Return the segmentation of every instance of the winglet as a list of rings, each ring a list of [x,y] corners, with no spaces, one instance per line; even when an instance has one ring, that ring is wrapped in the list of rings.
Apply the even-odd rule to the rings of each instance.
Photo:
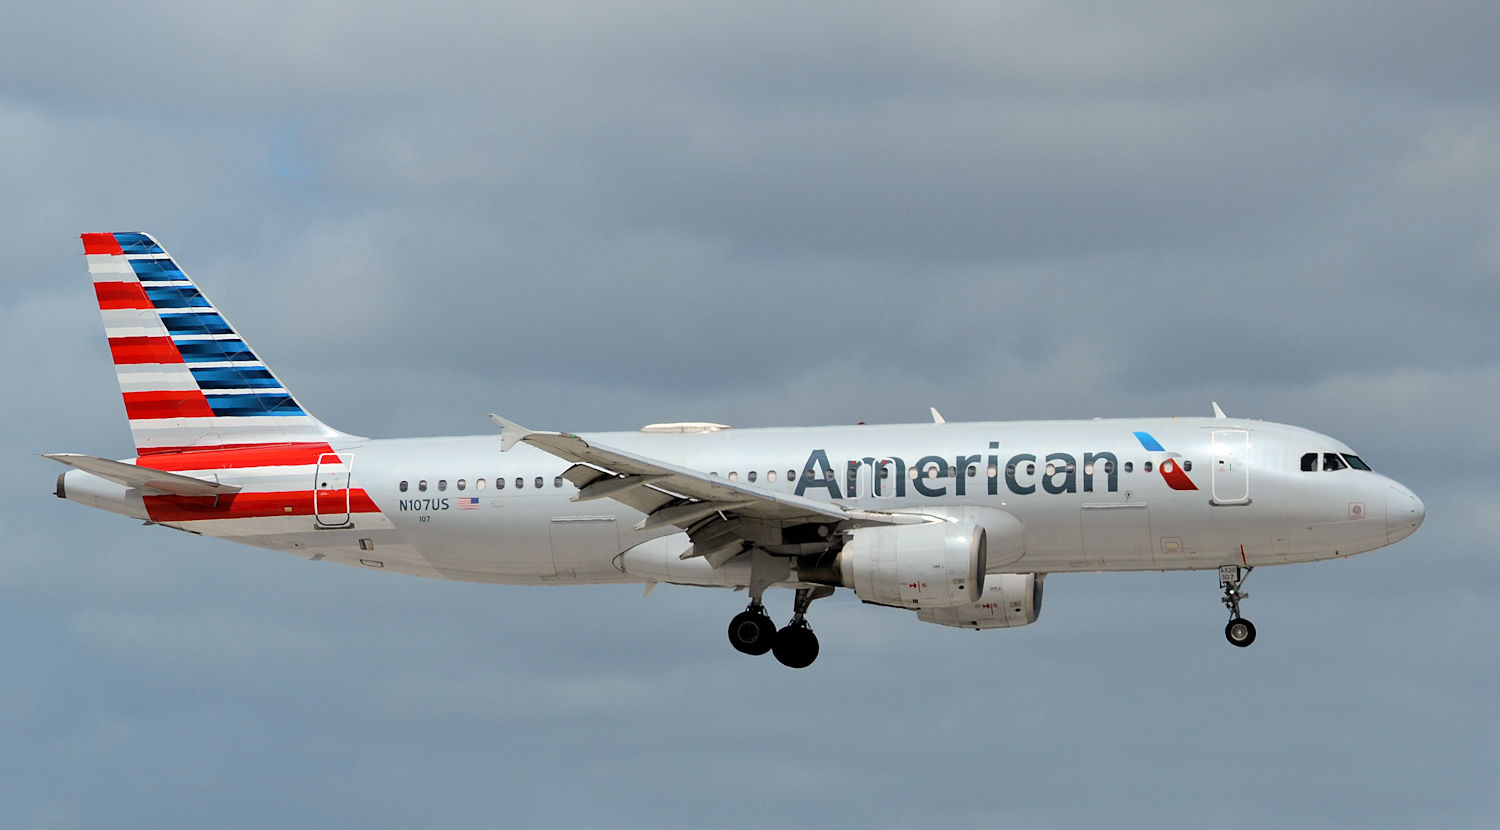
[[[501,451],[505,452],[510,450],[514,445],[535,432],[497,414],[488,415],[502,430],[501,441]]]
[[[934,424],[942,424],[946,423],[944,418],[935,407],[929,407],[933,420]]]
[[[1211,402],[1214,412],[1215,419],[1223,419],[1228,418],[1217,402]]]

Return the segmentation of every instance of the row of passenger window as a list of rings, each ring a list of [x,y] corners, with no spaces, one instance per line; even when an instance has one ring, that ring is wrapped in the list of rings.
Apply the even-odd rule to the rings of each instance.
[[[1322,454],[1321,471],[1335,471],[1349,468],[1365,471],[1372,471],[1371,467],[1358,456],[1353,454],[1328,452]],[[1308,452],[1301,457],[1301,470],[1305,472],[1319,471],[1319,452]]]
[[[908,477],[915,482],[919,477],[939,478],[943,468],[931,463],[924,471],[914,467],[907,471]],[[1049,477],[1063,471],[1069,474],[1075,473],[1075,463],[1070,463],[1060,467],[1048,462],[1042,472]],[[1303,457],[1303,470],[1315,469],[1317,453],[1309,453]],[[1345,455],[1351,467],[1367,470],[1371,469],[1355,456]],[[882,462],[879,466],[881,479],[889,479],[892,466],[890,462]],[[473,480],[474,491],[484,491],[488,485],[485,477]],[[454,490],[466,491],[470,484],[465,478],[453,481]],[[1101,472],[1106,475],[1114,474],[1114,462],[1106,460],[1102,463]],[[493,481],[495,490],[506,490],[508,478],[496,477]],[[429,480],[416,480],[415,488],[416,492],[429,492]],[[546,485],[545,477],[537,476],[531,482],[532,489],[543,489]],[[745,474],[746,482],[756,483],[762,475],[753,469]],[[527,484],[525,477],[515,477],[512,481],[515,490],[525,489]],[[436,492],[446,492],[450,483],[445,479],[438,479],[435,483]],[[778,480],[778,470],[764,472],[764,480],[772,484]],[[969,479],[978,476],[979,466],[970,464],[965,471]],[[1029,477],[1037,473],[1036,463],[1027,463],[1023,473]],[[1331,453],[1325,455],[1336,462],[1325,461],[1324,469],[1342,469],[1342,466],[1330,467],[1329,463],[1337,463],[1338,456]],[[1120,466],[1123,473],[1134,473],[1134,462],[1126,461]],[[404,493],[412,489],[409,480],[400,480],[398,490]],[[796,470],[787,469],[784,480],[791,482],[797,480]],[[1149,473],[1155,469],[1152,461],[1144,461],[1142,465],[1142,472]],[[552,478],[552,487],[562,488],[564,480],[560,475]],[[1192,472],[1192,460],[1181,460],[1183,471]],[[729,481],[738,481],[740,473],[732,470],[726,476]],[[1084,464],[1085,475],[1094,475],[1093,463]],[[1017,472],[1016,465],[1009,465],[1006,470],[1007,475],[1014,476]],[[815,472],[809,468],[803,475],[810,480],[815,478]],[[991,466],[985,469],[989,476],[994,477],[998,470]],[[830,468],[823,471],[825,478],[834,474]],[[716,479],[721,474],[716,471],[709,474]]]
[[[924,470],[913,467],[907,470],[908,477],[914,481],[920,477],[933,478],[943,477],[943,468],[935,464],[929,464]],[[1045,465],[1044,474],[1050,476],[1059,472],[1074,473],[1077,468],[1073,462],[1060,467],[1050,462]],[[890,478],[892,465],[890,461],[879,463],[880,475],[883,480]],[[1101,472],[1106,475],[1114,474],[1114,461],[1105,460],[1101,466]],[[966,475],[971,478],[977,477],[979,466],[971,464],[966,468]],[[1036,475],[1037,464],[1027,463],[1024,469],[1024,475]],[[1134,462],[1126,461],[1121,466],[1122,473],[1134,473]],[[765,473],[765,481],[777,482],[778,472],[773,470]],[[753,483],[758,479],[758,471],[749,471],[746,475],[746,481]],[[1152,461],[1145,461],[1142,465],[1143,472],[1150,473],[1155,469]],[[1191,460],[1181,460],[1181,466],[1184,471],[1191,472],[1193,466]],[[1092,462],[1083,465],[1086,476],[1095,474],[1094,466]],[[796,481],[797,471],[788,469],[786,473],[786,481]],[[729,481],[739,481],[739,472],[730,471],[726,476]],[[809,480],[816,478],[814,471],[810,468],[804,471],[804,477]],[[985,469],[990,478],[996,476],[997,468],[991,466]],[[1008,475],[1015,475],[1017,471],[1016,465],[1009,465],[1006,470]],[[835,472],[830,469],[823,469],[823,477],[831,477]],[[711,477],[719,478],[720,472],[710,472]],[[949,466],[947,476],[954,474]]]
[[[536,489],[544,489],[546,480],[543,476],[536,476],[532,481],[531,488]],[[483,491],[487,488],[486,478],[474,479],[473,486],[474,491]],[[507,489],[507,479],[497,476],[493,481],[495,490]],[[450,483],[445,479],[440,479],[435,482],[436,492],[446,492]],[[467,479],[457,479],[453,484],[456,491],[465,491],[469,486]],[[430,483],[425,479],[416,481],[416,492],[428,492]],[[527,484],[525,477],[515,477],[513,480],[514,488],[518,490],[526,488]],[[408,492],[410,488],[409,480],[401,480],[398,485],[399,492]],[[562,487],[564,479],[560,475],[552,478],[552,486],[557,489]]]

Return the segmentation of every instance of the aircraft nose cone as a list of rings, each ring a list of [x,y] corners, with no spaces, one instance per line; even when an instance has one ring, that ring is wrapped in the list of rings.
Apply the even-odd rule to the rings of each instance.
[[[1388,489],[1386,510],[1388,543],[1394,543],[1409,536],[1419,528],[1425,519],[1425,506],[1413,493],[1401,486],[1393,486]]]

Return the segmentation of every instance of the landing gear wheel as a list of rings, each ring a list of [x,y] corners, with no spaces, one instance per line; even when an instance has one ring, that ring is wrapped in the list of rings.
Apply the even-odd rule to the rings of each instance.
[[[757,656],[765,654],[772,649],[773,643],[777,638],[777,631],[774,623],[762,608],[753,607],[736,615],[731,621],[728,628],[728,637],[734,648],[743,653]]]
[[[1254,642],[1256,635],[1256,629],[1250,621],[1237,617],[1230,620],[1225,628],[1225,635],[1230,644],[1239,647],[1247,647]]]
[[[777,660],[789,668],[806,668],[818,657],[819,647],[817,638],[805,621],[796,621],[777,632],[772,650]]]

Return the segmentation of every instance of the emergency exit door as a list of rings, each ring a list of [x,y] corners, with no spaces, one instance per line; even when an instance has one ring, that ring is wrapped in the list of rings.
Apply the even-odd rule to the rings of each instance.
[[[1213,465],[1212,474],[1212,503],[1216,505],[1242,505],[1250,503],[1249,482],[1250,470],[1249,451],[1249,432],[1245,430],[1220,430],[1214,432],[1212,438]]]

